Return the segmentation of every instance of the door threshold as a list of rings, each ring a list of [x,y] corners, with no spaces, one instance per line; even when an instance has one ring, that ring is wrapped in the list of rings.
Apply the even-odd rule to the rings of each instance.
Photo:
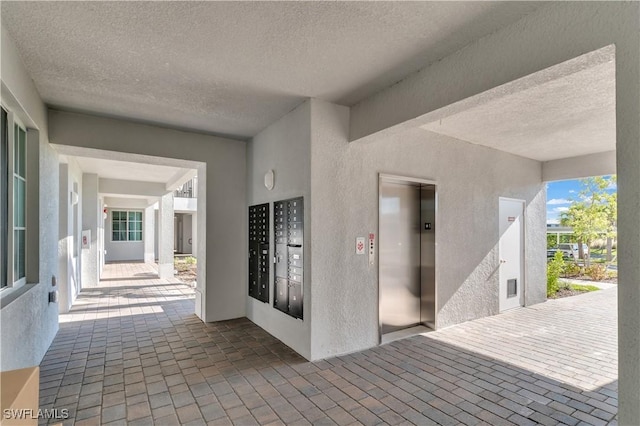
[[[380,344],[382,345],[406,338],[411,337],[418,335],[423,335],[430,332],[434,331],[433,329],[423,325],[417,325],[409,328],[388,333],[382,335]]]

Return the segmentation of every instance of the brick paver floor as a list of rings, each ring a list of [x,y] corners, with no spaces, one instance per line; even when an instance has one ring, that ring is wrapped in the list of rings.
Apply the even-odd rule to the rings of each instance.
[[[281,424],[366,424],[487,424],[491,425],[614,424],[617,404],[616,329],[616,288],[554,301],[406,339],[361,352],[310,363],[246,319],[204,324],[193,314],[193,290],[187,285],[158,278],[142,264],[119,266],[128,279],[120,280],[114,275],[97,288],[83,291],[69,315],[63,316],[59,332],[41,364],[41,409],[68,409],[72,417],[63,424],[158,425],[185,424]]]

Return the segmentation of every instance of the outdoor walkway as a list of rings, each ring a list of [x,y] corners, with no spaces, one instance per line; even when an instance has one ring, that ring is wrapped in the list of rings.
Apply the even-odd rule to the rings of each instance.
[[[72,418],[63,424],[163,425],[180,424],[367,424],[519,424],[607,424],[616,414],[616,288],[556,301],[402,340],[362,352],[312,363],[305,361],[286,346],[246,319],[204,324],[193,313],[193,291],[189,286],[156,278],[107,282],[107,286],[84,291],[61,327],[41,366],[41,409],[69,409]]]

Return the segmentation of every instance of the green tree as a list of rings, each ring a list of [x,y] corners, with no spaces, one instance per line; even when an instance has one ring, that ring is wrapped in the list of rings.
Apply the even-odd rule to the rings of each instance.
[[[612,238],[616,237],[617,205],[617,194],[608,190],[616,181],[615,175],[609,177],[599,176],[581,180],[582,188],[578,195],[578,199],[573,200],[567,211],[561,214],[561,225],[572,227],[574,236],[579,244],[579,257],[585,259],[586,266],[590,265],[590,255],[583,252],[582,244],[586,244],[589,248],[594,240],[601,237]]]

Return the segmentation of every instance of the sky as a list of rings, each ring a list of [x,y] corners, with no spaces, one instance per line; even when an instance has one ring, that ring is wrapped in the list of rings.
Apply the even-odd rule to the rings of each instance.
[[[563,181],[547,182],[547,224],[555,224],[559,223],[560,215],[562,212],[567,211],[572,199],[578,199],[578,195],[582,187],[580,180],[567,180]],[[617,189],[614,184],[609,190],[613,192]]]

